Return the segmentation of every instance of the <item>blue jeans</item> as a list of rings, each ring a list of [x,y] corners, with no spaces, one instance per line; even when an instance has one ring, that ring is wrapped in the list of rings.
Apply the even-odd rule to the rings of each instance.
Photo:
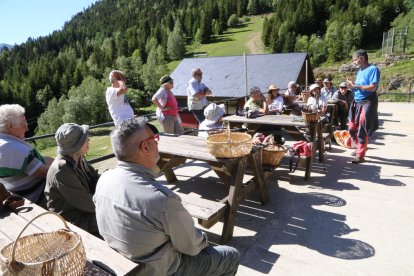
[[[201,275],[205,276],[212,275],[220,275],[227,276],[236,275],[239,263],[239,254],[238,250],[232,247],[226,246],[212,246],[204,248],[197,256],[182,255],[182,259],[180,265],[178,269],[173,275],[179,276],[186,275],[192,276],[197,275]]]
[[[200,110],[191,110],[192,113],[196,118],[200,125],[205,119],[204,112],[204,108]]]

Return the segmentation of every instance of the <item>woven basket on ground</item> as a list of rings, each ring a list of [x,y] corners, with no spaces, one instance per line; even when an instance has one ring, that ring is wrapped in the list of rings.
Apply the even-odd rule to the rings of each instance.
[[[4,273],[8,272],[12,275],[82,275],[86,261],[86,256],[83,244],[80,236],[76,233],[70,230],[65,220],[58,214],[51,212],[45,212],[32,219],[22,230],[14,242],[4,247],[0,252],[0,258],[6,259],[6,271],[0,271]],[[46,214],[52,214],[58,216],[65,225],[66,229],[61,229],[53,232],[41,233],[37,233],[22,237],[21,236],[24,230],[36,219]]]
[[[232,133],[229,128],[228,128],[226,133],[213,134],[207,137],[207,140],[206,140],[209,152],[214,156],[218,158],[233,158],[240,157],[248,155],[251,151],[253,144],[251,135],[244,133]]]
[[[316,112],[309,112],[303,111],[302,114],[303,114],[304,122],[307,123],[313,123],[318,122],[318,121],[320,117],[320,113]]]
[[[282,145],[275,144],[273,145],[269,145],[263,148],[262,155],[262,164],[268,166],[278,167],[283,157],[287,151],[286,147]]]

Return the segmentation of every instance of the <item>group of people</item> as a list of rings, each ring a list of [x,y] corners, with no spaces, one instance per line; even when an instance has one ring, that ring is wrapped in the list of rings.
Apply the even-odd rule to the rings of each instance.
[[[24,107],[16,104],[0,105],[0,181],[10,193],[24,197],[37,204],[61,215],[68,221],[89,232],[105,240],[108,245],[133,261],[142,263],[139,275],[236,275],[239,263],[239,252],[234,248],[227,246],[213,246],[209,244],[206,233],[196,228],[192,217],[184,207],[179,196],[155,180],[158,175],[156,165],[160,157],[158,150],[158,142],[160,138],[157,128],[142,117],[132,118],[119,121],[111,133],[112,149],[118,161],[116,168],[105,172],[101,175],[86,161],[85,156],[89,148],[89,126],[70,123],[66,123],[59,127],[55,134],[58,154],[56,158],[44,157],[32,146],[24,140],[24,133],[28,130]]]
[[[111,85],[106,92],[108,106],[115,123],[115,128],[110,135],[113,151],[118,161],[117,167],[100,174],[86,161],[85,156],[89,148],[89,126],[70,123],[65,123],[56,130],[55,137],[58,148],[57,158],[44,157],[30,144],[24,141],[25,133],[28,129],[24,108],[17,104],[0,105],[0,182],[10,192],[21,196],[62,215],[66,220],[103,239],[114,249],[134,261],[143,263],[143,271],[150,275],[235,275],[239,264],[239,252],[230,246],[209,246],[206,234],[195,227],[192,217],[184,207],[179,196],[169,189],[157,182],[156,165],[160,157],[158,150],[159,134],[157,128],[142,117],[135,118],[126,98],[127,89],[124,73],[116,70],[109,74]],[[355,80],[351,79],[341,83],[337,92],[327,80],[323,88],[315,83],[310,88],[312,95],[306,104],[325,111],[327,97],[336,98],[345,110],[349,109],[349,131],[357,146],[353,163],[363,163],[367,149],[368,138],[378,127],[378,100],[377,95],[380,73],[377,67],[369,63],[366,51],[358,50],[353,55],[354,63],[359,69]],[[199,121],[201,130],[219,126],[225,112],[223,105],[207,104],[206,96],[211,94],[211,90],[201,82],[202,71],[196,68],[188,85],[189,107]],[[283,96],[293,96],[297,85],[290,81],[288,90],[283,94],[275,84],[270,85],[266,98],[256,86],[250,90],[251,97],[244,106],[250,110],[263,113],[280,114],[286,105]],[[173,81],[170,76],[163,76],[160,81],[161,87],[153,97],[153,101],[163,118],[164,131],[179,132],[178,105],[172,93]],[[349,99],[352,92],[353,100]]]

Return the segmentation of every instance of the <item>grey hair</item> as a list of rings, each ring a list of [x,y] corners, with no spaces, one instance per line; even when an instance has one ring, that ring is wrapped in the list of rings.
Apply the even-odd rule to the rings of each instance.
[[[118,160],[123,161],[128,161],[134,154],[139,146],[145,135],[147,128],[147,124],[148,120],[144,117],[138,117],[126,120],[122,122],[112,131],[110,135],[112,144],[112,148],[114,153]]]
[[[250,90],[250,95],[251,95],[256,92],[262,93],[261,92],[259,87],[252,87]]]
[[[361,56],[365,58],[366,61],[368,61],[368,55],[367,51],[360,49],[358,50],[353,53],[353,57],[361,57]]]
[[[5,104],[0,106],[0,132],[6,132],[7,128],[7,126],[11,124],[14,126],[18,126],[20,123],[20,116],[25,114],[25,108],[18,104]]]
[[[193,69],[192,69],[191,73],[194,78],[194,75],[198,72],[202,72],[200,68],[195,68]]]

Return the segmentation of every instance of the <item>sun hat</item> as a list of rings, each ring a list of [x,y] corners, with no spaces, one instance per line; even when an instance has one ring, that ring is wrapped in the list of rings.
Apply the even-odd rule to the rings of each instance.
[[[223,104],[218,105],[214,103],[210,103],[206,108],[205,107],[204,114],[206,118],[207,124],[214,123],[222,116],[225,114],[225,105]]]
[[[310,92],[311,91],[317,88],[319,88],[321,87],[317,84],[312,84],[309,88]]]
[[[345,82],[341,82],[339,86],[340,87],[347,87],[347,83]]]
[[[161,84],[164,84],[169,82],[173,82],[173,80],[169,75],[165,75],[159,80]]]
[[[66,155],[75,153],[79,151],[84,144],[88,136],[89,126],[87,125],[79,125],[72,123],[66,123],[61,125],[56,132],[55,136],[58,146],[58,153],[62,155]]]
[[[268,92],[272,91],[273,90],[280,90],[275,84],[271,84],[268,88]]]

